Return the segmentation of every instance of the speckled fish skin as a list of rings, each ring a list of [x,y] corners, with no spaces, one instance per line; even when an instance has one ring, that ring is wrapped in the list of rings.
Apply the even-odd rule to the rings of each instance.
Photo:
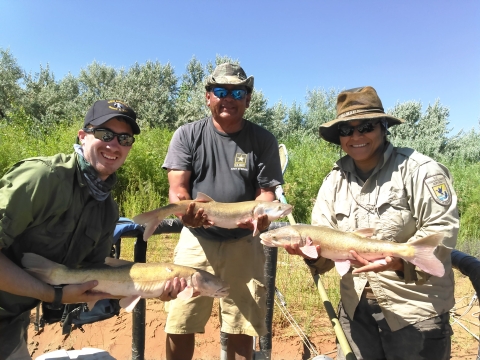
[[[367,238],[362,236],[355,232],[345,232],[323,226],[303,225],[291,225],[268,231],[260,235],[262,244],[273,247],[282,247],[286,245],[298,244],[302,251],[311,257],[312,251],[312,246],[320,245],[322,257],[331,259],[337,262],[356,259],[348,251],[354,250],[365,259],[372,261],[383,259],[387,256],[398,257],[414,264],[424,271],[440,278],[445,272],[443,264],[437,259],[433,253],[435,249],[441,242],[444,234],[435,234],[406,243],[399,243]],[[308,244],[307,237],[311,238],[313,244]]]
[[[130,299],[159,297],[163,292],[165,283],[175,277],[184,278],[191,293],[186,297],[190,297],[194,293],[198,293],[202,296],[219,297],[227,297],[229,287],[223,280],[205,271],[169,263],[135,263],[109,258],[105,259],[108,266],[100,268],[89,268],[72,269],[60,264],[51,261],[37,254],[26,253],[22,259],[22,264],[30,274],[47,283],[52,285],[81,284],[93,280],[97,280],[98,284],[92,291],[106,292],[114,297],[126,297]]]
[[[145,226],[144,241],[149,238],[163,219],[173,214],[179,216],[185,214],[188,207],[192,201],[196,203],[195,211],[199,208],[203,208],[205,214],[209,220],[213,221],[214,225],[218,227],[230,229],[237,228],[237,223],[241,222],[245,222],[252,218],[255,226],[254,235],[258,234],[256,227],[256,222],[259,215],[267,214],[270,221],[273,221],[290,214],[293,208],[291,205],[278,202],[256,201],[249,201],[233,203],[224,203],[216,202],[203,193],[199,193],[195,200],[184,200],[135,216],[132,221]]]

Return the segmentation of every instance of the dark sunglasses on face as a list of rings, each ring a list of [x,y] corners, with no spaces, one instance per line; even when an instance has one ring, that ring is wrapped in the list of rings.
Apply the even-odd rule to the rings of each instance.
[[[116,136],[118,139],[118,141],[121,146],[131,146],[135,142],[135,138],[132,135],[124,133],[122,134],[118,134],[106,128],[84,128],[83,130],[88,133],[92,133],[96,139],[98,139],[104,142],[111,142]]]
[[[224,98],[228,96],[229,94],[236,100],[240,100],[244,99],[247,93],[247,91],[243,89],[238,89],[228,90],[224,88],[216,87],[218,88],[214,88],[211,90],[217,98]]]
[[[355,129],[361,134],[368,133],[372,132],[375,128],[375,126],[380,122],[376,121],[376,122],[371,121],[367,121],[355,126],[351,126],[346,123],[341,123],[338,125],[339,135],[343,137],[352,136],[355,130]]]

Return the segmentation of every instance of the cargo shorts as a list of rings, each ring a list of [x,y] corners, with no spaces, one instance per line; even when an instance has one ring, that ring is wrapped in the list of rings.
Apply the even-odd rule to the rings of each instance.
[[[267,333],[265,321],[266,309],[266,290],[264,284],[264,270],[265,258],[263,247],[258,236],[249,235],[240,239],[224,241],[211,240],[193,235],[188,228],[184,227],[174,253],[174,264],[189,266],[207,271],[221,278],[230,285],[229,296],[219,299],[221,331],[230,334],[243,334],[251,336],[261,336]],[[186,300],[176,299],[166,303],[165,309],[168,313],[165,329],[166,333],[177,334],[203,333],[213,308],[213,297],[199,296]]]
[[[340,302],[339,309],[339,321],[353,352],[358,360],[366,359],[409,360],[450,360],[452,328],[449,323],[449,312],[421,321],[392,332],[385,319],[376,299],[369,299],[362,296],[355,312],[353,321],[348,317]],[[344,360],[345,356],[340,346],[337,345],[337,360]]]

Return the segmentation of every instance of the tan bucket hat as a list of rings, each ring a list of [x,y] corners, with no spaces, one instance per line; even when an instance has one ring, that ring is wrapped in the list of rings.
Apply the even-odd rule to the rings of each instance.
[[[218,85],[232,84],[233,85],[242,85],[248,88],[248,92],[252,92],[254,85],[254,79],[253,75],[247,78],[245,71],[239,65],[228,63],[224,63],[217,66],[214,70],[212,74],[208,76],[205,82],[205,87],[208,91],[212,87]]]
[[[377,118],[385,118],[389,127],[404,123],[405,120],[394,117],[385,113],[380,99],[377,94],[376,90],[370,86],[365,86],[342,91],[337,98],[337,118],[321,125],[319,129],[320,136],[327,141],[336,144],[340,144],[338,129],[338,123],[356,120],[367,120]]]

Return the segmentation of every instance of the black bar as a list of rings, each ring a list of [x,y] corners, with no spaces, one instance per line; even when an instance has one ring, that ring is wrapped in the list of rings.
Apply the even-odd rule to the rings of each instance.
[[[476,258],[472,256],[455,249],[453,249],[451,254],[452,266],[458,269],[464,275],[468,276],[478,296],[480,296],[480,261]]]
[[[140,299],[133,311],[132,318],[132,360],[144,360],[145,356],[145,325],[146,303],[145,299]],[[146,257],[147,243],[143,239],[143,234],[139,234],[136,240],[134,248],[134,262],[142,263],[146,263]]]
[[[265,276],[266,298],[266,307],[267,307],[265,320],[268,333],[260,337],[259,342],[260,349],[266,359],[270,359],[272,351],[272,328],[275,293],[275,283],[277,266],[278,248],[274,247],[268,247],[264,246],[265,260],[266,258],[265,267]]]
[[[174,219],[166,219],[162,221],[154,232],[153,234],[158,235],[156,234],[173,233],[180,233],[183,227],[183,224],[180,219],[176,218]]]

